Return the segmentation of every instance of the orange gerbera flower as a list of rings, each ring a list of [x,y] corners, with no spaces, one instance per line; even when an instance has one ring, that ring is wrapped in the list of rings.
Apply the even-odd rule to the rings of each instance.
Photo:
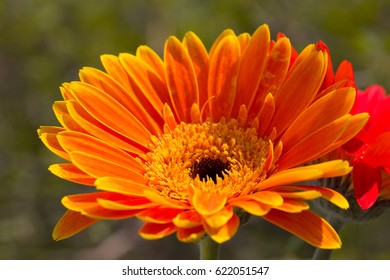
[[[219,243],[229,240],[239,228],[241,211],[264,218],[314,245],[323,248],[339,248],[341,243],[337,234],[325,220],[309,210],[308,200],[322,197],[342,208],[348,208],[345,198],[331,189],[311,186],[300,186],[299,182],[344,175],[351,171],[348,162],[340,160],[298,167],[335,149],[353,137],[364,125],[368,117],[365,113],[352,116],[348,114],[355,99],[355,89],[342,82],[332,83],[324,88],[324,79],[328,70],[328,51],[323,43],[309,45],[297,56],[286,36],[278,36],[276,42],[270,40],[269,27],[263,24],[252,36],[246,33],[236,36],[232,30],[223,31],[208,53],[198,37],[192,32],[187,33],[182,42],[172,36],[166,41],[163,60],[147,46],[138,47],[136,55],[124,53],[117,56],[103,55],[101,60],[107,73],[91,68],[82,68],[79,82],[64,83],[61,89],[64,101],[54,102],[54,111],[62,127],[41,127],[39,131],[40,138],[50,150],[70,162],[51,165],[50,171],[61,178],[85,185],[93,186],[99,191],[66,196],[61,201],[68,210],[54,229],[53,238],[57,240],[69,237],[102,219],[122,219],[136,216],[145,223],[138,233],[147,240],[161,238],[176,232],[178,239],[183,242],[196,242],[206,234]]]

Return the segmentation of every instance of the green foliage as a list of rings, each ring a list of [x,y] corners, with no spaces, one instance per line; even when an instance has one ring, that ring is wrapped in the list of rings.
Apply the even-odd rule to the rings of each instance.
[[[0,259],[67,259],[90,258],[174,259],[199,258],[197,245],[180,244],[174,237],[152,242],[141,239],[136,232],[141,224],[135,219],[125,221],[102,222],[68,240],[54,243],[51,238],[51,231],[64,210],[60,203],[63,195],[82,192],[85,188],[56,178],[47,171],[47,166],[60,160],[48,151],[38,139],[36,129],[41,125],[57,125],[51,109],[51,104],[60,98],[58,87],[63,82],[77,79],[77,70],[84,66],[100,67],[99,56],[105,53],[135,52],[138,45],[147,44],[161,54],[165,39],[170,35],[181,37],[189,30],[196,32],[208,47],[223,29],[232,28],[238,33],[245,32],[252,33],[261,23],[268,23],[274,37],[279,30],[289,36],[299,51],[307,44],[321,40],[327,43],[337,65],[342,59],[349,59],[355,67],[358,86],[365,87],[373,83],[380,83],[390,91],[389,67],[390,63],[390,25],[389,18],[390,6],[386,0],[349,0],[345,1],[331,0],[318,1],[230,0],[209,1],[205,0],[85,0],[2,0],[0,5],[0,179],[2,183],[0,189]],[[252,219],[233,240],[222,246],[222,256],[226,258],[270,258],[274,259],[309,258],[312,248],[289,234],[259,219]],[[381,217],[365,224],[347,226],[341,235],[345,245],[334,257],[342,259],[390,259],[388,212]]]

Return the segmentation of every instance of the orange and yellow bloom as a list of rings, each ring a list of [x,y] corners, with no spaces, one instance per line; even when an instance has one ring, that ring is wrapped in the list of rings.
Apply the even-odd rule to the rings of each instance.
[[[338,235],[324,219],[309,210],[308,200],[321,197],[344,209],[348,207],[348,203],[342,195],[328,188],[299,185],[305,181],[346,175],[351,170],[347,161],[337,160],[317,164],[301,166],[336,149],[355,136],[368,120],[367,113],[349,114],[355,99],[354,82],[347,79],[329,79],[331,71],[329,52],[323,43],[309,45],[298,55],[287,38],[281,34],[276,41],[271,41],[268,26],[262,25],[251,35],[246,33],[237,35],[231,30],[223,31],[208,52],[194,32],[187,33],[182,42],[172,36],[166,41],[163,60],[147,46],[138,47],[136,54],[104,55],[100,57],[106,72],[84,67],[80,72],[80,81],[62,84],[61,90],[64,100],[54,102],[54,110],[61,127],[45,126],[39,129],[40,138],[49,149],[68,162],[50,166],[50,171],[61,178],[94,188],[94,192],[66,196],[61,201],[68,210],[54,228],[53,239],[63,239],[73,235],[102,219],[123,219],[135,216],[145,222],[139,232],[143,238],[156,239],[175,233],[181,242],[197,242],[206,234],[219,243],[229,240],[239,228],[241,211],[259,216],[298,236],[314,246],[325,248],[338,248],[341,244]]]

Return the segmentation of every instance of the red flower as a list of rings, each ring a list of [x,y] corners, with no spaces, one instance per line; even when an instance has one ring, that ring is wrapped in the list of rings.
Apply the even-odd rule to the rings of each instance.
[[[386,96],[385,91],[381,86],[376,85],[372,85],[364,91],[358,90],[357,98],[351,112],[352,115],[362,112],[368,112],[371,117],[361,132],[346,144],[344,146],[345,152],[351,157],[350,161],[353,166],[353,177],[354,193],[359,206],[364,210],[368,209],[374,204],[378,197],[382,183],[382,178],[383,168],[388,174],[390,171],[390,96]]]

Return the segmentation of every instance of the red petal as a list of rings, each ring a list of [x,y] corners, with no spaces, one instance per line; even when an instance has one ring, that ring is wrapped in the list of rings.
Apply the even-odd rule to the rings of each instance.
[[[364,161],[373,166],[388,167],[390,167],[390,132],[387,132],[380,135],[376,138],[372,144],[369,144],[366,150],[366,154],[364,156]]]
[[[360,207],[364,210],[369,209],[375,202],[378,196],[379,192],[379,188],[381,184],[381,177],[380,170],[364,162],[358,162],[355,163],[353,171],[353,176],[354,190],[355,196]]]
[[[387,97],[382,100],[380,100],[378,105],[374,112],[369,112],[371,116],[370,122],[368,124],[367,129],[369,133],[368,135],[370,140],[372,140],[380,134],[388,132],[390,129],[390,112],[389,107],[390,109],[390,98],[388,97]]]
[[[381,87],[376,85],[375,85],[368,87],[365,91],[359,90],[358,90],[357,94],[357,98],[355,102],[353,110],[350,112],[355,113],[366,112],[370,113],[370,115],[374,114],[377,110],[378,106],[385,97],[386,92],[385,92],[384,88]]]
[[[352,81],[354,81],[354,73],[353,68],[351,63],[345,60],[341,62],[336,72],[335,77],[335,81],[345,80],[346,79]]]

